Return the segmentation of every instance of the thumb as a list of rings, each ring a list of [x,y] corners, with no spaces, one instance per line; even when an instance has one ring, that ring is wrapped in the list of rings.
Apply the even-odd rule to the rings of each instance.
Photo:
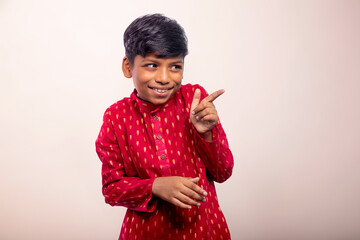
[[[196,89],[194,94],[191,106],[191,113],[199,104],[201,95],[201,91],[198,89]]]
[[[188,180],[194,183],[195,183],[199,182],[200,178],[198,177],[194,177],[196,178],[189,178]]]

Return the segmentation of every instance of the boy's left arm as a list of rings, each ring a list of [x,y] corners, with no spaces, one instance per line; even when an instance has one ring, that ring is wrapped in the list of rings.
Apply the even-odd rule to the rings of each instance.
[[[191,106],[190,119],[195,130],[195,140],[198,152],[201,156],[208,171],[213,179],[218,182],[223,182],[231,176],[234,163],[233,160],[233,156],[229,148],[228,142],[224,131],[220,123],[218,115],[214,105],[212,102],[224,92],[224,90],[220,90],[208,95],[203,88],[199,87],[195,92]],[[204,97],[200,102],[201,96]]]

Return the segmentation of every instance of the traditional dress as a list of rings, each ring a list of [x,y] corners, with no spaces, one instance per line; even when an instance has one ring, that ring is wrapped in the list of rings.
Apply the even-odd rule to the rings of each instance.
[[[103,193],[106,202],[113,206],[123,206],[128,208],[123,223],[119,239],[129,240],[156,239],[202,239],[206,240],[215,239],[230,239],[230,235],[225,218],[219,206],[215,189],[214,182],[223,182],[231,176],[233,165],[233,157],[228,145],[225,133],[219,121],[212,130],[213,142],[206,142],[197,132],[189,118],[191,105],[195,89],[201,89],[201,100],[208,95],[200,85],[183,85],[164,105],[156,105],[139,99],[136,95],[136,89],[129,98],[124,98],[108,108],[104,115],[103,124],[96,142],[96,150],[102,162]],[[166,176],[200,177],[198,185],[207,192],[206,202],[202,202],[199,207],[193,205],[191,209],[182,209],[152,195],[152,185],[155,178]]]

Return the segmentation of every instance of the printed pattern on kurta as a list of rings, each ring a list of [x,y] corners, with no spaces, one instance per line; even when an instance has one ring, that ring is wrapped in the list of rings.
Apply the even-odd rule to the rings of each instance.
[[[219,121],[213,129],[213,142],[207,142],[201,138],[189,119],[190,109],[195,89],[199,88],[201,92],[201,100],[208,95],[201,86],[188,84],[182,86],[165,104],[158,106],[144,101],[136,97],[136,89],[129,98],[125,98],[110,106],[105,112],[102,126],[96,142],[96,150],[102,162],[103,193],[107,203],[113,206],[123,206],[128,208],[124,219],[119,238],[128,240],[135,239],[207,239],[230,239],[230,235],[226,221],[218,203],[214,182],[223,182],[231,176],[233,165],[233,157],[228,145],[225,133]],[[182,209],[162,200],[152,196],[152,185],[155,178],[163,176],[200,177],[199,185],[208,193],[207,200],[198,207],[194,206],[190,209]]]

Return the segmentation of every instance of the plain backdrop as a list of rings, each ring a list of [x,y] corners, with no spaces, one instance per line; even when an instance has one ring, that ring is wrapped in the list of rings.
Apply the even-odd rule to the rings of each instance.
[[[185,61],[184,83],[199,83],[210,92],[224,88],[226,93],[215,101],[235,159],[234,175],[223,184],[217,184],[218,197],[234,239],[255,240],[298,240],[360,239],[360,6],[360,1],[299,1],[204,0],[190,1],[145,0],[133,1],[109,0],[105,1],[85,0],[0,0],[0,240],[28,239],[32,240],[55,239],[84,240],[117,239],[126,208],[107,206],[101,193],[101,164],[95,152],[94,142],[101,126],[103,113],[108,106],[131,93],[133,89],[132,81],[121,74],[121,63],[124,53],[122,38],[125,28],[138,16],[150,13],[162,13],[176,20],[184,27],[189,40],[189,53]]]

